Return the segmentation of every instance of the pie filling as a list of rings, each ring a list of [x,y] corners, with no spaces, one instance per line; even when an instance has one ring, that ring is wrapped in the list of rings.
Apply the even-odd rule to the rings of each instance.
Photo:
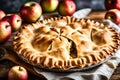
[[[93,20],[81,19],[71,17],[67,16],[63,16],[65,17],[58,18],[58,17],[42,20],[35,23],[29,24],[25,26],[14,36],[13,45],[14,48],[18,55],[24,58],[35,65],[45,67],[51,68],[66,69],[77,67],[80,68],[94,64],[98,64],[100,62],[104,60],[110,56],[114,55],[115,51],[118,50],[120,38],[118,33],[114,29],[109,26],[98,22],[94,22]]]

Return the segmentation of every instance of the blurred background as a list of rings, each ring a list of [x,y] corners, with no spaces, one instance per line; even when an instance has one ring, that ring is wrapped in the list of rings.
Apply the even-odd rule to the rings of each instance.
[[[78,10],[82,8],[92,8],[92,10],[105,10],[104,4],[104,0],[72,0],[76,3],[77,9]]]
[[[0,9],[4,10],[7,14],[8,13],[18,12],[20,8],[25,2],[29,1],[33,1],[40,2],[40,0],[0,0]],[[82,8],[92,8],[92,10],[105,10],[104,4],[104,0],[72,0],[76,3],[77,9],[78,10]]]

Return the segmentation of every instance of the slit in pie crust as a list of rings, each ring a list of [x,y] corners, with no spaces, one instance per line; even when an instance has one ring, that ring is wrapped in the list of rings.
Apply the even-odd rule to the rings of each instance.
[[[95,64],[97,64],[102,61],[107,59],[110,56],[114,55],[115,51],[118,50],[120,39],[119,35],[114,28],[110,27],[99,22],[96,22],[92,20],[82,19],[75,18],[67,16],[62,16],[64,17],[56,17],[48,19],[45,19],[41,21],[38,21],[38,22],[26,25],[14,36],[13,45],[14,49],[17,53],[20,56],[24,58],[29,62],[35,65],[50,68],[56,68],[64,70],[77,67],[80,68],[84,68],[82,67],[89,66]]]

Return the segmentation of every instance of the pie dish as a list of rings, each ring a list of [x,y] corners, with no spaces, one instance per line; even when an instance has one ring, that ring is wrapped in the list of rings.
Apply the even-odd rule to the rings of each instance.
[[[13,42],[13,47],[17,54],[36,66],[39,66],[51,69],[55,68],[63,70],[66,70],[72,68],[81,68],[95,64],[97,64],[102,61],[107,59],[110,56],[114,55],[117,49],[118,50],[119,49],[120,41],[120,37],[119,35],[114,28],[111,27],[102,23],[87,19],[81,19],[68,16],[65,16],[61,17],[56,17],[42,20],[35,23],[24,25],[21,29],[14,37]]]

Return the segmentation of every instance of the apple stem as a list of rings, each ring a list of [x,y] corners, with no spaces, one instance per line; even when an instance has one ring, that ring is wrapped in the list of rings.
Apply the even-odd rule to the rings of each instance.
[[[7,25],[6,28],[7,29],[10,25]]]
[[[22,71],[22,67],[19,67],[19,71]]]
[[[18,23],[20,20],[17,20]]]
[[[30,5],[33,6],[35,6],[35,4]]]

